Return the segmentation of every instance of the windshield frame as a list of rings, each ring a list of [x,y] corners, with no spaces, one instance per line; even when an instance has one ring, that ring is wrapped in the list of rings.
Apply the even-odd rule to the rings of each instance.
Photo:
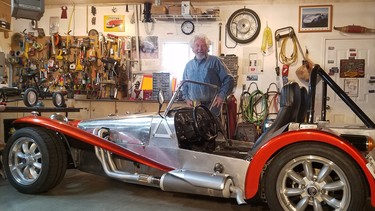
[[[174,93],[165,110],[163,116],[165,117],[171,109],[174,103],[175,102],[176,102],[181,93],[185,83],[192,83],[194,84],[207,86],[214,89],[215,90],[214,99],[213,97],[210,103],[209,109],[211,109],[213,103],[216,98],[217,98],[219,90],[219,87],[215,85],[208,83],[191,80],[183,80],[179,85]]]

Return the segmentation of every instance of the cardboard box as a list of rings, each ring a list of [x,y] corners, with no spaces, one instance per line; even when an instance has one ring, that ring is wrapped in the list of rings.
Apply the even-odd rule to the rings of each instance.
[[[220,9],[218,8],[210,8],[206,10],[206,14],[209,15],[220,16]]]
[[[0,9],[1,7],[0,14],[0,30],[10,31],[10,23],[12,19],[10,12],[10,6],[4,2],[2,1],[0,1]]]
[[[181,15],[181,6],[170,6],[168,9],[169,15]]]
[[[0,9],[1,7],[0,14],[0,29],[3,29],[10,30],[11,16],[11,9],[9,5],[2,1],[0,1]]]
[[[163,15],[168,14],[168,11],[166,7],[164,6],[159,6],[153,5],[151,9],[151,14],[154,15]]]
[[[202,10],[199,8],[195,8],[191,11],[191,15],[202,15]]]
[[[0,1],[0,9],[1,7],[0,14],[0,20],[6,21],[7,22],[11,22],[11,7],[9,5],[2,1]]]
[[[181,1],[181,15],[190,15],[191,13],[191,11],[193,8],[190,1]]]

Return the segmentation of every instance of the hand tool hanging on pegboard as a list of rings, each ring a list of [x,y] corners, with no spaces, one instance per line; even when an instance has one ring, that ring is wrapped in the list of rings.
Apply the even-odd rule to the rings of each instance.
[[[278,64],[279,61],[283,64],[282,73],[283,84],[286,84],[288,82],[289,66],[293,64],[297,61],[298,55],[298,48],[303,58],[303,63],[306,61],[304,53],[301,47],[297,37],[292,27],[288,26],[288,27],[281,28],[276,30],[275,33],[275,42],[276,42],[275,46],[276,68],[275,66],[276,75],[280,77],[280,68]],[[293,52],[290,56],[286,56],[286,52],[285,51],[287,42],[289,38],[292,39],[293,45]],[[279,54],[278,52],[278,41],[281,41],[280,52]]]

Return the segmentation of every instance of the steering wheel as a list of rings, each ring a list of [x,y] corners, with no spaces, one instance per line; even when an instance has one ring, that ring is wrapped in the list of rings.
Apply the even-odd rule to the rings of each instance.
[[[214,116],[210,110],[205,106],[204,105],[200,105],[193,108],[193,118],[194,122],[193,127],[194,125],[194,130],[204,139],[208,141],[212,140],[216,138],[218,134],[218,129],[216,120]]]

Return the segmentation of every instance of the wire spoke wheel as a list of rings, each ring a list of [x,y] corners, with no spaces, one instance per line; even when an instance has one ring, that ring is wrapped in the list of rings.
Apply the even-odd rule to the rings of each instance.
[[[228,34],[234,41],[238,43],[245,44],[250,42],[254,40],[259,34],[261,26],[261,23],[259,17],[253,10],[245,8],[236,11],[230,16],[226,25],[226,28],[228,32]]]

